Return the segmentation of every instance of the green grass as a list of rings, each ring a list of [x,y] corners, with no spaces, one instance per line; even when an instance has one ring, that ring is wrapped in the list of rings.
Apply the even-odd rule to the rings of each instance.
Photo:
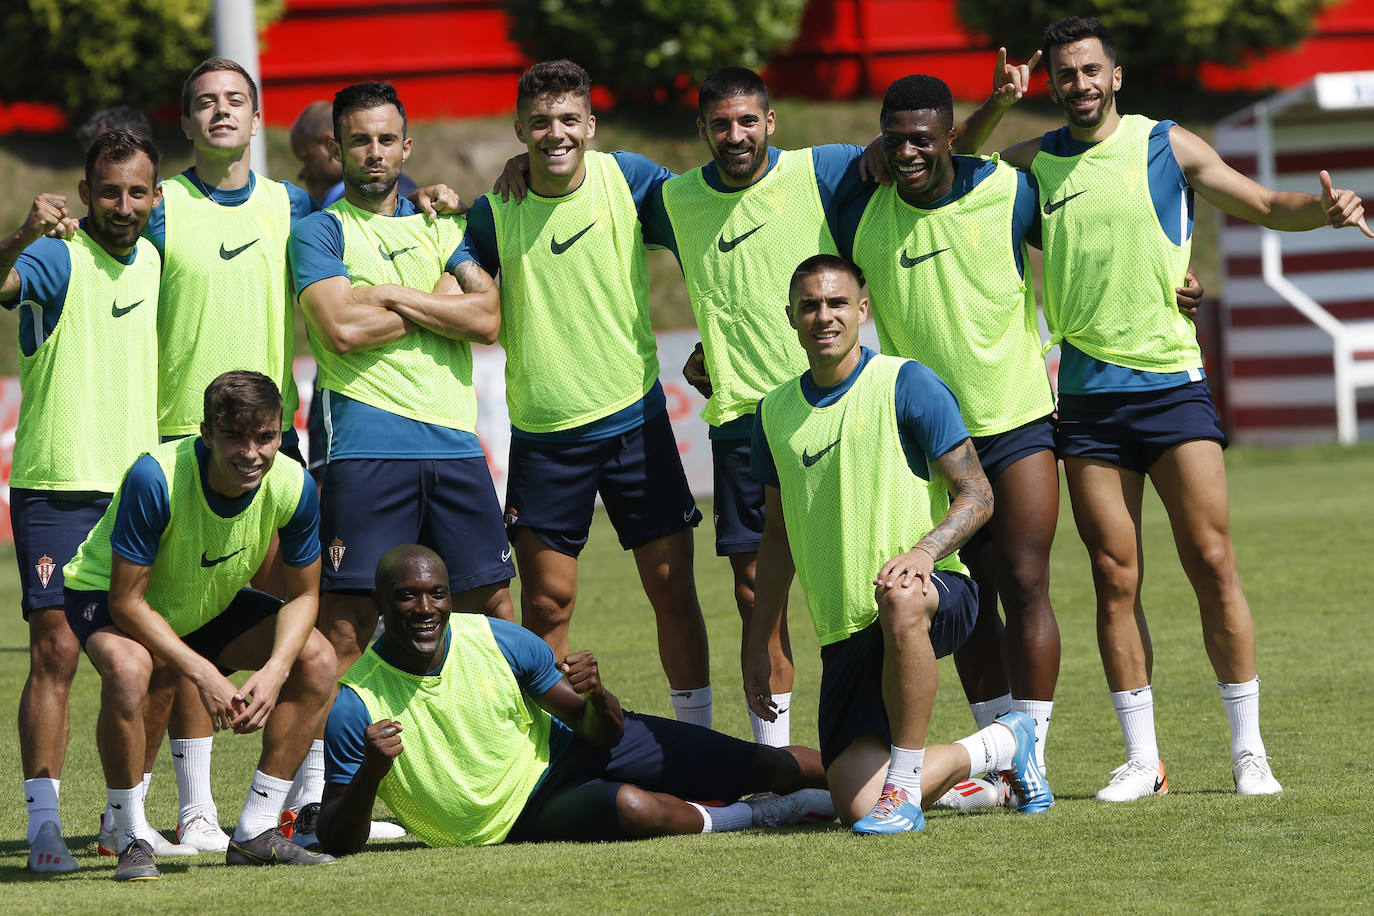
[[[1063,635],[1063,665],[1048,751],[1058,805],[1044,816],[932,814],[924,834],[878,840],[854,838],[842,829],[738,833],[607,845],[556,844],[431,851],[398,841],[326,869],[229,870],[204,853],[190,864],[164,862],[161,882],[129,887],[110,882],[114,861],[86,853],[104,797],[92,740],[99,685],[84,661],[73,694],[73,729],[63,791],[63,814],[82,869],[71,877],[39,879],[22,872],[26,850],[18,771],[0,815],[0,881],[9,884],[2,905],[17,912],[218,911],[401,911],[779,912],[839,911],[1336,912],[1367,910],[1374,888],[1369,762],[1374,755],[1374,637],[1368,551],[1374,539],[1374,448],[1280,452],[1235,449],[1228,458],[1234,529],[1241,571],[1258,625],[1265,739],[1286,792],[1279,798],[1239,799],[1231,791],[1225,719],[1201,644],[1195,604],[1175,558],[1159,501],[1146,497],[1147,606],[1154,640],[1158,732],[1173,789],[1168,797],[1108,808],[1091,800],[1123,753],[1095,649],[1092,596],[1085,555],[1065,506],[1053,559],[1052,592]],[[648,609],[629,561],[600,514],[585,559],[573,644],[596,651],[608,686],[638,711],[670,715]],[[712,555],[707,526],[698,536],[698,582],[712,640],[718,728],[747,736],[736,658],[738,633],[727,565]],[[258,751],[258,739],[229,736],[216,741],[215,792],[224,820],[235,819]],[[792,629],[798,668],[793,739],[814,744],[818,656],[808,620],[798,616]],[[971,731],[971,720],[947,659],[930,739],[945,742]],[[0,689],[14,705],[27,670],[18,616],[0,639]],[[154,826],[168,828],[175,817],[176,792],[165,752],[157,763],[149,807]],[[0,758],[19,769],[14,731],[0,729]],[[12,571],[0,583],[9,607],[18,604]]]

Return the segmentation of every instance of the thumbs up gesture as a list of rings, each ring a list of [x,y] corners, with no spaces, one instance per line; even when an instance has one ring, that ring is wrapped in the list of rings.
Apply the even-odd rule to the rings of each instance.
[[[1367,237],[1374,238],[1374,234],[1367,225],[1361,198],[1349,189],[1333,189],[1329,172],[1322,170],[1318,174],[1322,189],[1321,197],[1327,223],[1335,228],[1356,227]]]

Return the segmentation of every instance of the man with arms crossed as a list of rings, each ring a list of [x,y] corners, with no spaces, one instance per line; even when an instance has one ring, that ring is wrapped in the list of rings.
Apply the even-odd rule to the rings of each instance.
[[[817,752],[804,747],[777,748],[755,745],[686,723],[628,713],[602,684],[595,657],[583,650],[557,664],[549,646],[530,631],[498,619],[452,614],[447,573],[439,556],[419,545],[403,545],[385,554],[376,573],[376,600],[386,631],[345,676],[326,728],[328,779],[318,832],[323,848],[337,854],[360,851],[368,837],[367,823],[376,799],[382,797],[410,831],[432,846],[481,845],[506,841],[597,841],[833,821]],[[760,792],[779,794],[740,802],[740,795]],[[684,799],[724,801],[724,807],[701,805]]]
[[[297,461],[278,461],[282,399],[273,381],[260,373],[237,371],[218,376],[205,391],[201,435],[158,445],[133,463],[105,514],[64,570],[66,618],[103,682],[97,739],[114,819],[118,859],[115,880],[145,880],[159,878],[144,810],[141,777],[145,749],[144,712],[155,665],[168,665],[195,686],[215,728],[248,733],[264,728],[262,752],[225,860],[230,865],[315,864],[333,861],[291,843],[276,826],[292,779],[322,721],[335,674],[334,657],[326,639],[314,629],[319,584],[318,507],[315,485]],[[288,601],[246,587],[275,537],[279,537],[286,574]],[[240,689],[225,675],[243,669],[256,671]]]
[[[505,518],[521,572],[522,623],[549,642],[557,658],[568,655],[570,621],[577,594],[577,556],[585,545],[598,491],[624,548],[633,551],[640,578],[656,616],[659,652],[677,718],[709,727],[711,707],[707,637],[693,577],[693,527],[701,520],[685,477],[667,413],[649,315],[645,239],[640,217],[645,202],[672,173],[634,153],[603,154],[585,149],[595,132],[586,71],[568,60],[535,63],[518,81],[516,133],[529,150],[531,193],[518,203],[489,193],[468,214],[469,230],[459,254],[491,276],[501,273],[501,342],[506,352],[506,390],[512,430]]]
[[[11,521],[22,590],[22,609],[29,628],[30,670],[18,707],[19,741],[28,816],[29,870],[66,873],[78,868],[62,838],[58,793],[70,725],[68,697],[81,649],[63,613],[63,567],[104,512],[125,468],[140,452],[156,444],[158,254],[139,236],[159,195],[157,184],[158,151],[145,136],[121,129],[99,134],[87,150],[85,176],[77,188],[89,215],[74,228],[63,195],[38,194],[22,226],[0,244],[0,305],[20,307],[19,374],[22,396],[10,476]],[[55,231],[71,236],[66,239],[44,237]]]
[[[877,355],[858,344],[858,326],[869,313],[858,268],[834,255],[815,255],[798,266],[791,280],[787,313],[808,359],[810,370],[766,395],[758,409],[752,453],[753,470],[766,486],[767,514],[758,567],[758,597],[745,670],[745,688],[752,707],[764,719],[772,714],[768,691],[769,661],[763,637],[779,615],[794,572],[800,575],[822,651],[819,739],[830,790],[840,817],[858,833],[896,833],[923,829],[922,798],[937,799],[959,779],[1007,770],[1022,812],[1041,812],[1054,803],[1034,758],[1034,722],[1016,711],[954,745],[924,746],[937,680],[936,658],[953,652],[971,631],[977,612],[977,590],[954,553],[991,515],[993,497],[952,394],[933,372],[915,361]]]
[[[1194,190],[1227,214],[1286,231],[1353,226],[1370,236],[1358,195],[1333,188],[1326,172],[1320,172],[1321,195],[1272,191],[1235,172],[1206,143],[1177,124],[1117,113],[1115,94],[1123,82],[1111,35],[1097,19],[1074,17],[1049,25],[1042,40],[1052,98],[1062,107],[1068,126],[1009,148],[1003,158],[1032,172],[1038,183],[1042,217],[1046,321],[1063,350],[1059,373],[1059,453],[1064,460],[1077,527],[1091,558],[1097,595],[1098,640],[1109,687],[1127,746],[1127,760],[1096,798],[1115,803],[1168,792],[1155,736],[1151,682],[1152,652],[1141,602],[1140,519],[1145,478],[1149,476],[1168,513],[1180,559],[1198,599],[1206,650],[1215,672],[1230,727],[1233,781],[1240,795],[1278,794],[1259,729],[1254,621],[1238,578],[1230,533],[1222,448],[1227,444],[1207,389],[1194,328],[1173,306],[1173,290],[1189,260]]]

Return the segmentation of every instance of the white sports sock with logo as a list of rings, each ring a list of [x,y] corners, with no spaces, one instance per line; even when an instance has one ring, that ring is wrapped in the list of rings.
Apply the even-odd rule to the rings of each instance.
[[[324,743],[322,739],[314,739],[303,762],[296,772],[291,788],[285,800],[285,808],[298,812],[304,805],[321,802],[324,782]]]
[[[707,728],[712,728],[712,688],[708,685],[700,688],[683,690],[670,688],[670,698],[675,717],[678,721],[697,725]]]
[[[1014,699],[1012,704],[1015,711],[1020,711],[1031,717],[1035,723],[1035,749],[1036,761],[1042,773],[1046,772],[1044,753],[1053,705],[1053,701],[1030,700]]]
[[[1259,728],[1259,679],[1257,677],[1247,682],[1233,684],[1217,682],[1231,731],[1231,751],[1233,762],[1246,752],[1264,757],[1265,751]]]
[[[238,842],[252,839],[269,830],[278,826],[281,811],[291,786],[291,781],[273,777],[255,769],[241,814],[232,837],[233,841]]]
[[[56,824],[61,832],[61,822],[59,808],[59,799],[60,779],[40,778],[23,780],[28,818],[27,839],[29,845],[33,843],[41,826],[50,821]]]
[[[717,833],[743,829],[752,825],[752,809],[742,801],[720,807],[705,806],[692,802],[687,802],[702,814],[703,820],[702,833]]]
[[[884,782],[904,789],[912,800],[919,806],[922,795],[920,782],[922,773],[925,748],[912,749],[891,745],[889,766]]]
[[[1159,757],[1153,713],[1153,697],[1151,684],[1141,688],[1111,693],[1112,703],[1116,711],[1125,741],[1128,760],[1138,760],[1153,766],[1159,762]]]
[[[958,739],[955,743],[965,748],[970,758],[970,777],[977,777],[1010,769],[1016,748],[1016,741],[1011,729],[999,723],[994,723],[967,737]]]
[[[180,807],[179,824],[184,824],[196,813],[205,814],[212,822],[218,823],[217,808],[212,794],[210,777],[213,737],[195,738],[175,738],[169,739],[173,767],[177,782]]]
[[[969,703],[970,710],[975,720],[976,728],[982,729],[992,724],[996,718],[1013,710],[1013,697],[1009,692],[1003,695],[989,700]]]
[[[102,814],[101,825],[101,829],[106,831],[115,832],[115,819],[114,810],[111,804],[107,802],[107,807]],[[151,772],[143,774],[139,788],[141,792],[141,804],[146,804],[146,797],[152,776]]]
[[[771,694],[776,718],[772,723],[760,718],[750,709],[749,716],[755,743],[776,747],[784,747],[790,745],[790,710],[792,693]]]
[[[112,827],[115,834],[116,852],[121,853],[136,839],[143,839],[151,845],[155,842],[155,834],[146,819],[144,808],[145,787],[143,783],[127,789],[115,789],[107,787],[107,800],[112,820]]]

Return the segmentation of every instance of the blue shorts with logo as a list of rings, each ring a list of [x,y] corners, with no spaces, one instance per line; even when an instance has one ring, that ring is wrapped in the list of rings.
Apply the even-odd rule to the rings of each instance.
[[[757,552],[761,540],[765,519],[765,486],[750,473],[751,440],[712,439],[716,552],[718,556]]]
[[[180,639],[199,655],[214,662],[229,643],[279,611],[285,602],[273,595],[251,588],[241,588],[222,613]],[[109,610],[108,592],[66,589],[64,597],[65,611],[68,622],[83,648],[91,635],[106,627],[114,626]],[[235,669],[219,666],[222,674],[232,674]]]
[[[605,841],[629,838],[619,825],[615,798],[624,784],[697,802],[734,802],[749,790],[748,779],[758,747],[754,744],[699,726],[653,716],[625,713],[625,735],[614,748],[596,749],[578,740],[554,763],[531,795],[507,839],[511,841]]]
[[[392,547],[415,542],[435,550],[445,560],[453,593],[506,582],[516,575],[498,501],[484,457],[440,459],[344,459],[328,462],[324,476],[320,530],[323,562],[322,591],[372,590],[377,561]]]
[[[687,482],[667,412],[662,411],[634,429],[607,438],[577,442],[550,442],[512,435],[508,471],[505,522],[512,538],[516,528],[526,527],[557,552],[576,557],[586,545],[598,492],[623,549],[633,549],[701,522],[701,516]]]
[[[1229,443],[1221,428],[1206,382],[1200,380],[1170,389],[1085,395],[1061,394],[1059,400],[1057,442],[1060,456],[1100,460],[1144,475],[1167,449],[1188,441],[1213,440],[1225,448]]]
[[[102,517],[112,499],[110,493],[10,489],[10,517],[22,593],[21,606],[23,617],[27,620],[31,611],[64,606],[64,587],[63,566],[74,557],[79,547]]]
[[[821,647],[822,677],[818,707],[818,732],[823,765],[828,768],[859,736],[876,733],[886,745],[891,743],[891,734],[882,693],[882,679],[884,644],[881,622],[875,619],[868,627],[842,640]],[[939,605],[930,627],[930,640],[937,658],[949,655],[962,645],[972,631],[978,614],[978,587],[972,580],[959,573],[937,570],[931,578],[940,595]]]

